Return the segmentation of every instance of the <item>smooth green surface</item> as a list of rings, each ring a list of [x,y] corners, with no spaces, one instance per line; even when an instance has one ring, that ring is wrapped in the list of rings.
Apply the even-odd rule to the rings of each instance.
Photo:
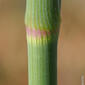
[[[28,47],[28,64],[29,70],[28,68],[29,76],[28,74],[29,78],[29,85],[56,85],[57,81],[57,40],[50,42],[48,42],[48,40],[43,41],[43,39],[39,40],[39,38],[37,41],[37,38],[34,44],[34,40],[35,39],[31,38],[31,42],[30,43],[28,38],[28,44],[29,42]]]

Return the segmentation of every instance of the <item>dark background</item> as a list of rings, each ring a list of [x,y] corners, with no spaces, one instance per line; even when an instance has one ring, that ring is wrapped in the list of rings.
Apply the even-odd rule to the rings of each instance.
[[[25,5],[25,0],[0,0],[0,85],[27,85],[27,52],[26,37],[24,21]],[[62,0],[61,15],[62,20],[61,21],[60,35],[59,39],[58,48],[58,85],[81,85],[81,75],[84,75],[85,77],[85,4],[85,0]]]

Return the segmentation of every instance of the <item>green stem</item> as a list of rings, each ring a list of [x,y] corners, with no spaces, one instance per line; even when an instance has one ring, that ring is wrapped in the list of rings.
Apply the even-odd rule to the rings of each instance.
[[[60,8],[59,3],[58,1],[60,0],[27,0],[26,5],[25,21],[27,32],[26,30],[27,34],[27,38],[28,52],[28,77],[29,85],[57,85],[57,55],[57,46],[58,38],[60,23]]]

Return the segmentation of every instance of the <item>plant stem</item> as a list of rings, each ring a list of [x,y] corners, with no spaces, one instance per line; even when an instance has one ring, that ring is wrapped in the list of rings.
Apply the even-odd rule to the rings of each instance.
[[[27,0],[26,3],[26,8],[25,19],[27,38],[28,54],[28,77],[29,85],[57,85],[57,54],[57,46],[58,38],[60,23],[60,6],[58,1],[60,0]]]

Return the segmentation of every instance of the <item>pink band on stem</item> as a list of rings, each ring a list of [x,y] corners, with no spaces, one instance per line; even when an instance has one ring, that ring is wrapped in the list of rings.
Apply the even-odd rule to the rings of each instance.
[[[36,30],[38,37],[40,38],[42,35],[41,31],[39,30],[40,29]]]
[[[31,35],[31,29],[27,28],[26,27],[26,31],[28,35]]]
[[[42,35],[45,37],[47,34],[47,32],[43,30],[42,31]]]
[[[39,37],[39,39],[42,35],[43,37],[50,36],[52,34],[56,34],[57,30],[48,31],[44,30],[37,29],[33,28],[33,29],[26,27],[27,34],[30,36],[32,35],[34,37]]]
[[[36,37],[37,35],[36,30],[34,28],[32,31],[33,36]]]

